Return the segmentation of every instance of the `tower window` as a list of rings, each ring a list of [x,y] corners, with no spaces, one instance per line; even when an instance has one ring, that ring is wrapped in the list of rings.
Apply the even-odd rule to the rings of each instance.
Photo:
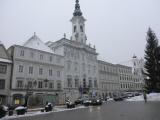
[[[83,26],[80,26],[80,29],[82,33],[83,31]]]
[[[76,26],[74,26],[74,32],[76,32]]]

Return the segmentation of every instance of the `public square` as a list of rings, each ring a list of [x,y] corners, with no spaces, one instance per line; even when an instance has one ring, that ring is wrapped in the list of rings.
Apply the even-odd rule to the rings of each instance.
[[[25,116],[21,117],[11,118],[8,120],[159,120],[160,118],[159,109],[160,111],[160,102],[150,102],[144,103],[143,101],[141,102],[130,102],[124,101],[120,102],[110,101],[106,103],[102,103],[104,104],[100,106],[91,106],[78,109],[73,109],[65,111],[53,112],[48,113],[44,114],[40,114],[32,116]],[[8,118],[3,118],[6,119]]]

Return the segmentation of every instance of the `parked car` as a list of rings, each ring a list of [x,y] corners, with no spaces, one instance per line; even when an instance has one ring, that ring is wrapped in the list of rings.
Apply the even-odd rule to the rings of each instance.
[[[77,98],[79,99],[75,100],[75,105],[82,104],[83,104],[83,99],[81,98]]]
[[[83,104],[84,106],[88,106],[92,104],[91,103],[92,101],[88,98],[83,100]]]
[[[124,98],[120,95],[115,95],[114,97],[113,95],[113,99],[116,101],[123,101]]]
[[[128,99],[129,98],[134,97],[134,93],[130,92],[127,92],[126,94]]]
[[[100,99],[93,98],[91,101],[91,105],[102,105],[102,100]]]
[[[135,92],[134,95],[137,96],[141,95],[141,93],[137,92]]]

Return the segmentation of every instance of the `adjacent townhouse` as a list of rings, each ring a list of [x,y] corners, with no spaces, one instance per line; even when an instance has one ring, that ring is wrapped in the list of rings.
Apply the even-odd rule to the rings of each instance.
[[[25,104],[26,98],[24,97],[32,95],[38,96],[38,98],[40,102],[39,104],[44,104],[48,101],[58,103],[62,102],[63,98],[62,96],[63,86],[63,76],[64,60],[63,56],[55,54],[55,53],[40,40],[36,34],[34,34],[29,40],[25,42],[23,46],[15,45],[11,46],[8,50],[8,52],[12,58],[13,62],[12,75],[11,77],[12,81],[11,88],[12,104]]]
[[[2,43],[0,43],[0,104],[5,104],[6,106],[9,102],[10,104],[10,97],[11,99],[10,94],[11,78],[11,73],[12,73],[11,69],[12,65],[12,61],[10,57],[7,52],[7,51]]]

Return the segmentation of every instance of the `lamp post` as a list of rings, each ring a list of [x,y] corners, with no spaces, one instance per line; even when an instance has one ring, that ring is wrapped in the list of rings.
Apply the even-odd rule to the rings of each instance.
[[[29,85],[28,83],[27,84],[26,83],[24,87],[25,87],[25,90],[26,90],[26,94],[25,94],[25,106],[28,106],[28,100],[30,95],[33,94],[34,90],[33,91],[34,87],[36,87],[37,83],[36,79],[34,82],[32,82],[32,84]],[[33,85],[32,85],[33,84]]]
[[[47,99],[47,91],[46,89],[48,86],[47,82],[48,84],[49,80],[47,79],[48,78],[44,79],[45,87],[45,92],[46,90],[45,95],[45,103],[48,102]]]

